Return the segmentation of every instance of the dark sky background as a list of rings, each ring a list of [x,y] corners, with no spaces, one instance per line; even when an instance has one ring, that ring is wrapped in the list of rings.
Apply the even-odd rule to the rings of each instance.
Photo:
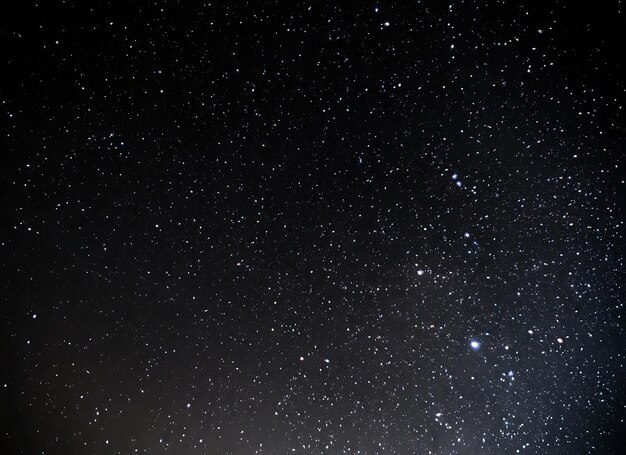
[[[243,2],[27,1],[3,9],[0,31],[1,58],[0,397],[0,453],[5,454],[514,454],[618,454],[624,448],[624,149],[624,52],[626,23],[623,2],[529,1],[284,1]]]

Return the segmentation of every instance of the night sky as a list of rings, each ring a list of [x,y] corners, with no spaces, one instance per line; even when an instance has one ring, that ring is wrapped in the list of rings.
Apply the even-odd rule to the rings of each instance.
[[[624,338],[625,51],[626,15],[621,1],[323,1],[23,1],[1,13],[0,157],[0,454],[233,454],[618,454],[626,446]]]

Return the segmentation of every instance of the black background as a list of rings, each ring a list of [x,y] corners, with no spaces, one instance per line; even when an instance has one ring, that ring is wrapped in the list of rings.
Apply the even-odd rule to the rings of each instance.
[[[624,13],[620,2],[377,2],[42,2],[7,6],[2,16],[2,228],[0,232],[1,309],[1,453],[91,454],[128,453],[224,454],[341,453],[550,454],[617,453],[624,444],[623,287]]]

